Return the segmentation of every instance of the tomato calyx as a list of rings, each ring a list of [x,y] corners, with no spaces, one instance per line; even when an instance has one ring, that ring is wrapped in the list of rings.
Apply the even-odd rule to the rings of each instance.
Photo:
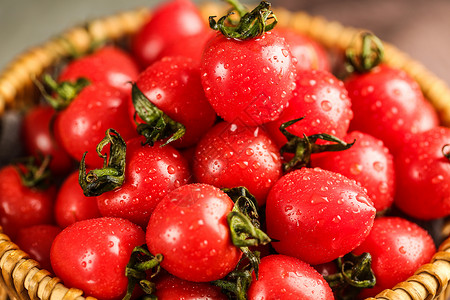
[[[98,156],[104,159],[103,168],[90,170],[87,174],[86,171],[85,157],[87,152],[84,153],[80,163],[79,174],[79,183],[85,196],[97,196],[103,193],[117,188],[121,186],[125,178],[126,143],[125,142],[118,132],[111,128],[106,131],[105,137],[98,144],[96,149]],[[110,155],[102,154],[103,148],[110,143]]]
[[[216,16],[210,16],[209,21],[210,27],[214,30],[219,30],[225,37],[241,40],[245,40],[255,38],[264,34],[264,33],[273,29],[277,23],[277,19],[272,10],[270,2],[263,1],[254,9],[250,13],[245,9],[243,5],[236,0],[227,0],[228,3],[233,6],[233,9],[226,15],[222,17],[217,21],[215,19]],[[235,10],[239,15],[239,21],[233,20],[229,17],[234,14],[233,10]],[[270,19],[274,20],[271,23],[267,23]]]
[[[166,139],[168,140],[160,146],[162,147],[180,138],[185,134],[186,130],[184,125],[171,119],[170,117],[157,107],[147,98],[137,86],[136,84],[133,84],[132,89],[132,101],[136,111],[134,119],[137,125],[137,130],[139,134],[144,136],[146,140],[143,144],[148,144],[152,146],[156,141]],[[136,121],[136,113],[144,122],[143,124]]]
[[[49,184],[49,180],[51,176],[51,172],[49,167],[51,159],[51,155],[45,155],[41,160],[37,161],[35,157],[28,157],[24,159],[23,163],[19,162],[16,166],[15,164],[14,167],[17,171],[21,179],[22,184],[26,187],[30,188],[34,188],[43,190],[47,188]]]
[[[281,156],[285,153],[291,153],[295,155],[289,162],[283,164],[283,168],[284,172],[288,172],[294,169],[310,166],[311,154],[316,153],[342,151],[350,148],[357,141],[355,140],[351,143],[347,143],[334,136],[324,133],[307,136],[305,134],[301,137],[294,135],[285,129],[295,123],[304,119],[304,117],[301,118],[296,119],[283,123],[279,128],[282,133],[287,139],[288,141],[280,150]],[[316,144],[317,140],[332,142],[331,144]]]
[[[381,63],[384,57],[384,50],[383,45],[380,39],[373,34],[368,32],[363,32],[356,38],[360,38],[361,46],[360,50],[355,48],[356,40],[352,46],[346,49],[346,56],[347,62],[351,71],[355,71],[359,73],[363,73],[367,72],[371,70]]]
[[[441,152],[442,150],[442,154],[450,161],[450,144],[447,144],[443,146]]]
[[[337,273],[324,276],[324,279],[328,282],[334,293],[337,299],[343,300],[352,299],[364,288],[371,288],[375,286],[376,282],[376,278],[371,268],[372,260],[371,254],[366,252],[358,256],[351,253],[339,258],[335,261],[337,265],[338,271]]]
[[[131,299],[132,294],[135,287],[138,284],[140,288],[144,291],[147,296],[146,300],[147,299],[157,299],[156,296],[152,297],[156,289],[155,284],[151,280],[153,278],[159,274],[161,268],[160,265],[163,259],[163,255],[161,254],[152,255],[148,249],[147,245],[143,245],[134,248],[131,254],[129,262],[126,267],[125,274],[128,279],[127,293],[122,300],[127,300]],[[151,269],[150,281],[148,278],[147,273]]]
[[[43,81],[47,87],[49,87],[52,92],[54,92],[55,96],[52,96],[48,93],[46,91],[43,85],[39,81],[35,81],[35,83],[41,92],[41,93],[45,99],[55,110],[59,111],[65,109],[77,96],[86,86],[90,85],[90,81],[83,77],[79,78],[74,82],[68,81],[64,81],[59,83],[52,78],[48,73],[43,76]]]

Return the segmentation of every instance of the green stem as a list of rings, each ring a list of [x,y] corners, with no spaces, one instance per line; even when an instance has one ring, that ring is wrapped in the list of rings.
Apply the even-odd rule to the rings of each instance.
[[[360,73],[364,73],[371,70],[381,63],[384,57],[384,48],[382,43],[380,39],[373,34],[368,32],[363,32],[357,37],[361,39],[361,49],[355,49],[355,46],[351,46],[346,50],[346,54],[347,62],[352,69]]]
[[[49,165],[51,161],[51,155],[47,155],[42,157],[42,159],[38,160],[34,157],[29,157],[25,158],[25,162],[14,166],[19,174],[23,185],[29,188],[46,189],[48,186],[48,181],[51,176],[51,172],[49,168]]]
[[[85,157],[87,152],[84,153],[80,163],[79,174],[79,183],[85,196],[97,196],[108,191],[115,189],[121,186],[125,179],[126,149],[126,144],[125,142],[118,132],[113,129],[108,129],[106,132],[105,137],[97,146],[96,150],[99,157],[103,158],[103,168],[99,169],[94,169],[86,173]],[[109,160],[107,155],[102,153],[103,148],[110,143],[110,151]]]

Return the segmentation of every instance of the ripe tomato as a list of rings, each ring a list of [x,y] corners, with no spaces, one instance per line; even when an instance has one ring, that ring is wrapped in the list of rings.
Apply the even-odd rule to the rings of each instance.
[[[279,129],[282,124],[289,121],[303,117],[306,117],[303,120],[292,125],[287,128],[289,132],[300,137],[304,134],[308,136],[313,134],[324,133],[332,135],[342,139],[346,134],[353,115],[351,108],[351,103],[344,86],[342,82],[329,72],[320,70],[312,70],[299,73],[296,81],[297,85],[292,98],[289,102],[289,106],[284,110],[278,119],[265,125],[269,133],[280,147],[288,141]]]
[[[332,291],[328,284],[318,272],[312,267],[306,263],[296,258],[283,255],[270,255],[262,258],[259,267],[259,276],[257,280],[253,273],[253,280],[248,291],[248,300],[265,299],[277,299],[282,300],[299,299],[330,300],[334,299]]]
[[[146,233],[146,239],[148,247],[151,253],[161,253],[164,257],[161,266],[170,273],[182,279],[198,282],[204,282],[216,280],[223,277],[235,268],[242,254],[241,250],[232,244],[229,227],[227,221],[227,216],[232,210],[234,203],[228,196],[217,188],[206,184],[191,184],[182,186],[166,195],[157,206],[150,218]]]
[[[145,234],[140,227],[127,220],[116,218],[98,218],[78,222],[64,229],[54,240],[50,253],[52,266],[55,273],[68,286],[82,289],[86,295],[106,300],[113,300],[120,299],[125,295],[128,282],[124,272],[133,249],[145,243]]]
[[[155,283],[156,285],[156,290],[155,295],[158,299],[171,300],[177,300],[181,299],[192,300],[198,299],[213,300],[224,300],[228,299],[220,290],[218,287],[206,283],[202,283],[187,281],[171,275],[170,274],[166,274],[158,277]]]
[[[276,241],[271,244],[278,253],[296,257],[310,264],[318,264],[330,261],[351,251],[363,241],[370,231],[376,211],[365,190],[353,180],[348,179],[340,174],[316,168],[312,169],[304,168],[284,175],[272,188],[267,198],[266,207],[266,223],[268,235]]]
[[[22,250],[29,254],[31,258],[39,262],[41,268],[51,271],[52,270],[50,260],[50,251],[53,241],[57,235],[61,232],[61,228],[53,225],[35,225],[33,226],[27,227],[20,229],[14,241],[20,248]]]
[[[395,168],[397,179],[397,192],[394,202],[403,211],[409,215],[416,218],[428,220],[443,217],[450,214],[450,163],[448,158],[443,155],[448,149],[443,147],[450,144],[450,129],[445,127],[437,127],[427,131],[413,135],[407,140],[395,158]]]
[[[125,180],[121,187],[97,196],[97,202],[101,215],[112,217],[119,217],[127,219],[139,225],[143,228],[147,226],[150,216],[157,205],[167,193],[185,184],[190,182],[190,173],[187,163],[177,150],[169,145],[160,148],[161,143],[157,143],[153,146],[146,145],[142,146],[143,138],[136,138],[128,141],[127,146],[125,174]]]
[[[184,57],[166,57],[161,60],[153,64],[140,74],[136,82],[138,89],[144,94],[147,99],[165,113],[173,120],[180,123],[185,126],[186,130],[185,134],[178,140],[173,143],[178,147],[187,147],[196,143],[200,138],[214,123],[216,119],[216,115],[205,96],[201,84],[198,63],[195,63],[192,59]],[[134,106],[130,106],[131,115],[133,116],[135,111]]]
[[[97,200],[94,198],[84,196],[82,189],[79,184],[78,179],[78,170],[69,175],[62,184],[57,194],[54,210],[56,222],[62,229],[78,221],[100,217],[100,213],[97,204]]]
[[[189,0],[173,0],[163,4],[154,10],[152,16],[147,23],[143,25],[139,31],[134,37],[132,43],[132,51],[133,55],[139,62],[141,67],[145,68],[160,58],[161,52],[172,43],[176,43],[181,39],[185,37],[199,34],[203,34],[207,32],[206,22],[202,18],[196,6]]]
[[[275,33],[267,32],[260,37],[247,40],[239,40],[228,38],[219,33],[207,43],[202,57],[201,66],[202,82],[207,98],[219,116],[230,123],[239,121],[248,125],[259,125],[277,118],[290,99],[295,86],[295,79],[296,71],[294,62],[288,46],[284,39]]]
[[[258,127],[249,127],[245,125],[223,122],[214,126],[202,139],[197,146],[193,166],[193,172],[197,181],[213,185],[222,188],[231,188],[241,186],[245,186],[257,200],[260,206],[264,205],[266,197],[272,185],[278,180],[281,175],[281,161],[279,152],[277,147],[263,130]]]
[[[3,228],[3,230],[9,237],[13,239],[21,228],[42,224],[53,224],[53,206],[56,190],[54,186],[41,190],[33,187],[28,187],[24,184],[18,171],[15,166],[9,165],[0,169],[0,224]]]
[[[331,71],[331,67],[329,59],[325,50],[321,45],[311,38],[305,35],[295,31],[287,27],[277,27],[273,30],[285,38],[288,45],[294,58],[296,58],[297,62],[296,66],[298,75],[301,71],[315,69],[322,70]]]
[[[190,58],[197,64],[200,65],[201,58],[207,41],[215,35],[214,30],[209,32],[203,32],[195,35],[189,36],[184,37],[178,41],[170,44],[161,51],[160,57],[162,58],[168,56],[182,56]]]
[[[430,235],[423,229],[416,224],[401,218],[395,217],[384,217],[375,219],[373,226],[370,233],[360,246],[356,248],[353,252],[358,255],[367,252],[371,254],[372,258],[372,269],[376,277],[376,285],[372,288],[363,290],[357,298],[363,299],[374,296],[383,290],[394,287],[397,283],[401,282],[412,276],[417,269],[424,264],[429,262],[436,251],[434,243]]]
[[[50,155],[51,157],[50,168],[54,174],[66,174],[72,170],[74,166],[73,158],[56,142],[51,129],[51,124],[52,120],[55,116],[55,112],[53,108],[49,106],[37,106],[28,111],[23,120],[22,127],[22,134],[27,152],[38,159],[40,155]]]
[[[354,112],[354,118],[350,125],[350,130],[358,130],[370,134],[375,137],[382,140],[394,155],[398,152],[398,149],[406,137],[412,134],[428,130],[438,125],[438,118],[436,112],[430,109],[430,105],[426,101],[423,96],[419,86],[406,72],[381,64],[373,69],[369,72],[361,74],[355,74],[344,81],[352,102],[352,108]]]
[[[356,131],[347,135],[344,140],[349,143],[357,140],[351,148],[344,151],[323,153],[324,154],[315,157],[312,161],[313,166],[339,173],[360,183],[363,187],[367,189],[367,193],[378,212],[382,211],[390,207],[394,200],[395,184],[395,175],[393,158],[389,151],[384,145],[382,141],[367,134]]]
[[[119,48],[110,46],[106,46],[101,48],[92,54],[84,56],[81,58],[69,62],[62,71],[58,79],[59,82],[66,81],[74,82],[81,77],[87,78],[92,83],[101,83],[112,86],[127,94],[131,91],[131,82],[137,78],[139,71],[137,64],[129,54]]]
[[[116,129],[122,136],[126,140],[137,135],[136,131],[130,121],[127,111],[127,98],[117,89],[104,84],[99,83],[97,84],[92,84],[84,88],[70,104],[70,105],[58,114],[55,120],[54,129],[57,140],[72,157],[80,161],[84,152],[88,151],[86,158],[86,165],[93,167],[100,167],[103,163],[96,153],[96,146],[103,138],[107,129],[112,128]]]

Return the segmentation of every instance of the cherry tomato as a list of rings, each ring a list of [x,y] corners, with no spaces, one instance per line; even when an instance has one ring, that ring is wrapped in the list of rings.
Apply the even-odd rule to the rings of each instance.
[[[376,277],[376,285],[372,288],[363,290],[360,294],[358,298],[363,299],[374,296],[385,289],[392,288],[397,284],[412,276],[419,267],[429,262],[436,251],[434,243],[430,235],[423,229],[416,224],[398,217],[384,217],[375,219],[373,226],[369,234],[362,244],[353,251],[357,255],[367,252],[371,254],[372,258],[372,269]]]
[[[273,120],[277,118],[290,99],[295,86],[295,79],[296,71],[294,62],[288,46],[284,39],[275,33],[267,31],[262,37],[246,40],[235,40],[218,34],[207,43],[202,57],[201,66],[202,82],[207,98],[219,116],[231,123],[239,121],[248,125],[259,125]]]
[[[20,249],[29,254],[31,258],[39,262],[41,268],[52,271],[50,260],[50,251],[53,241],[57,235],[61,232],[61,228],[53,225],[36,225],[20,229],[14,241],[20,248]]]
[[[376,211],[365,190],[353,180],[348,179],[340,174],[316,168],[312,169],[304,168],[284,175],[272,188],[268,196],[266,204],[266,223],[268,236],[277,241],[271,243],[278,253],[296,257],[310,264],[318,264],[330,261],[349,252],[361,243],[368,234],[373,223]]]
[[[198,65],[192,59],[184,57],[166,57],[159,61],[154,63],[139,75],[136,84],[140,91],[146,96],[149,101],[155,105],[172,119],[184,125],[187,131],[180,140],[174,141],[174,145],[178,147],[186,147],[191,146],[197,142],[200,138],[214,123],[216,119],[216,115],[205,96],[201,83]],[[134,116],[134,108],[132,105],[130,110]]]
[[[248,300],[265,299],[278,299],[282,300],[299,299],[330,300],[334,299],[332,291],[328,284],[318,272],[312,267],[306,263],[296,258],[283,255],[271,255],[262,258],[259,267],[259,275],[257,280],[253,272],[253,280],[248,291]]]
[[[281,175],[281,161],[279,152],[277,147],[263,130],[258,127],[249,127],[245,125],[223,122],[214,126],[203,138],[198,144],[194,159],[193,172],[197,181],[213,185],[222,188],[232,188],[244,185],[257,200],[258,204],[262,206],[271,187],[278,180]]]
[[[292,55],[296,58],[297,62],[296,66],[298,75],[301,71],[306,70],[316,69],[321,70],[331,71],[331,67],[329,59],[325,50],[321,45],[311,38],[305,35],[295,31],[287,27],[279,27],[277,26],[274,30],[279,34],[285,38],[290,48]]]
[[[426,103],[419,86],[406,72],[382,64],[376,67],[369,72],[362,74],[356,74],[346,79],[345,84],[352,102],[352,108],[354,112],[354,118],[350,125],[350,130],[358,130],[370,134],[375,137],[382,140],[394,155],[397,153],[399,147],[403,142],[404,138],[411,134],[428,130],[438,125],[438,118],[436,112],[430,109],[429,104],[424,104]]]
[[[155,294],[159,299],[170,300],[180,300],[178,299],[193,300],[201,299],[208,300],[224,300],[228,299],[222,292],[221,294],[220,288],[214,286],[206,283],[202,283],[187,281],[176,277],[169,274],[166,274],[161,277],[158,277],[156,281],[156,290]]]
[[[450,162],[448,158],[444,156],[448,149],[443,146],[450,144],[450,129],[445,127],[437,127],[427,131],[413,135],[407,140],[395,158],[395,167],[397,179],[397,192],[394,202],[403,211],[409,215],[416,218],[428,220],[447,216],[450,212]]]
[[[86,165],[93,167],[102,167],[103,161],[96,153],[96,146],[103,138],[107,129],[112,128],[116,129],[122,136],[126,140],[137,135],[136,131],[128,116],[127,107],[127,98],[118,89],[99,83],[89,85],[82,90],[69,106],[58,114],[55,120],[54,130],[57,140],[72,157],[80,161],[84,152],[88,151],[86,158]]]
[[[152,16],[147,23],[143,25],[139,31],[134,37],[132,43],[132,51],[133,55],[139,62],[141,67],[145,68],[160,58],[161,52],[172,43],[176,43],[181,39],[185,37],[199,34],[206,33],[208,29],[196,6],[189,0],[172,0],[161,5],[154,10]]]
[[[101,48],[94,53],[69,62],[62,71],[58,79],[59,82],[66,81],[75,81],[81,77],[87,78],[89,80],[93,83],[101,83],[112,86],[127,94],[131,91],[131,82],[137,78],[139,71],[137,64],[129,54],[119,48],[110,46],[106,46]]]
[[[231,243],[230,231],[227,221],[227,216],[233,208],[233,201],[224,193],[217,188],[206,184],[191,184],[182,186],[166,195],[157,206],[150,218],[146,233],[146,239],[149,250],[152,254],[160,253],[165,257],[160,265],[170,273],[180,278],[191,281],[200,282],[212,281],[222,278],[235,268],[242,254],[241,250]]]
[[[100,213],[97,204],[96,197],[85,197],[78,181],[78,170],[69,175],[62,184],[57,194],[54,210],[56,222],[62,229],[78,221],[100,217]]]
[[[390,207],[394,201],[395,185],[395,175],[393,158],[389,151],[384,145],[382,141],[367,134],[356,131],[347,135],[344,139],[348,144],[356,140],[355,144],[351,148],[344,151],[334,152],[329,152],[315,157],[312,161],[312,165],[324,169],[339,173],[358,182],[365,188],[377,211],[382,211]]]
[[[351,103],[344,86],[342,82],[329,72],[320,70],[313,70],[300,73],[297,78],[297,86],[293,97],[289,100],[289,105],[282,113],[278,119],[265,125],[269,133],[280,147],[288,141],[279,129],[281,124],[298,118],[305,117],[303,120],[292,125],[287,128],[289,132],[300,137],[304,134],[308,136],[313,134],[322,133],[330,134],[339,138],[343,138],[346,134],[353,115],[351,108]]]
[[[121,187],[97,196],[97,201],[100,213],[104,216],[125,218],[139,225],[143,228],[147,226],[150,216],[157,205],[167,193],[181,186],[190,182],[190,173],[187,163],[177,150],[169,145],[160,148],[161,143],[157,143],[153,146],[146,145],[142,146],[143,138],[136,138],[128,141],[127,146],[125,176],[125,180]]]
[[[29,154],[39,159],[39,156],[51,155],[50,168],[54,174],[58,174],[60,175],[67,174],[74,168],[74,162],[70,155],[57,143],[54,137],[51,128],[52,119],[55,117],[55,112],[53,108],[49,106],[37,106],[28,111],[23,120],[22,127],[22,134],[26,149]]]
[[[40,190],[36,188],[24,186],[18,171],[13,165],[4,166],[0,171],[0,224],[3,228],[3,230],[9,237],[13,239],[21,228],[42,224],[53,224],[53,204],[56,192],[56,190],[53,185],[46,189]]]
[[[127,220],[116,218],[98,218],[78,222],[64,229],[54,240],[50,253],[52,266],[55,273],[67,286],[81,289],[89,296],[107,300],[122,299],[126,292],[128,281],[125,275],[125,268],[130,258],[131,253],[134,248],[145,243],[145,234],[140,227]]]

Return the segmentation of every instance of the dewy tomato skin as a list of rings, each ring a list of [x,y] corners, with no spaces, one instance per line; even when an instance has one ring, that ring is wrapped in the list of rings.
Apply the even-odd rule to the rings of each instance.
[[[275,183],[268,195],[266,205],[266,218],[267,234],[276,241],[271,243],[278,253],[296,257],[310,264],[318,264],[330,261],[344,255],[352,250],[361,243],[368,234],[372,226],[376,211],[364,188],[355,182],[337,173],[316,168],[312,169],[304,168],[287,174]]]
[[[259,125],[273,120],[277,118],[290,99],[295,86],[295,79],[296,71],[294,62],[288,46],[284,39],[275,33],[266,31],[263,36],[248,40],[239,40],[227,38],[219,33],[208,42],[204,51],[200,67],[203,87],[209,101],[219,116],[231,123],[239,121],[248,125]]]
[[[146,233],[146,239],[148,247],[151,253],[161,253],[164,257],[161,266],[170,273],[182,279],[197,282],[206,282],[221,279],[235,268],[242,254],[241,250],[232,244],[229,226],[227,222],[227,216],[231,211],[234,205],[233,201],[223,192],[217,188],[206,184],[190,184],[182,186],[166,195],[157,206],[150,218]]]
[[[140,227],[127,220],[116,218],[98,218],[78,222],[64,229],[54,240],[50,254],[52,267],[55,273],[68,286],[81,289],[89,296],[104,300],[117,300],[122,299],[126,292],[128,281],[125,275],[125,269],[133,249],[145,243],[145,234]]]
[[[283,255],[270,255],[262,258],[259,267],[259,275],[257,280],[253,272],[253,280],[248,291],[248,300],[272,299],[285,300],[299,299],[306,300],[333,300],[334,298],[332,291],[328,284],[320,274],[312,267],[306,263],[296,258]]]

